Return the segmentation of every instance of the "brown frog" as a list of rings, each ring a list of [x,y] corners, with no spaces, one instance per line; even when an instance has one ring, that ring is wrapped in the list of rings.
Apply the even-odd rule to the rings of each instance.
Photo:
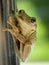
[[[29,54],[30,53],[32,44],[34,44],[34,42],[36,38],[36,18],[35,17],[31,17],[26,14],[24,10],[20,10],[18,11],[16,17],[13,13],[11,14],[10,14],[8,19],[7,22],[10,26],[10,28],[5,28],[4,26],[3,30],[5,31],[9,31],[12,35],[13,40],[14,44],[14,47],[18,57],[23,61],[25,61]]]

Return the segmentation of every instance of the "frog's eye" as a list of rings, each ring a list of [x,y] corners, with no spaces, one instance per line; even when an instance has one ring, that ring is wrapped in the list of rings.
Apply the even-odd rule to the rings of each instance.
[[[24,10],[20,10],[19,13],[24,13]]]
[[[32,17],[31,20],[32,23],[36,22],[36,18],[34,17]]]
[[[19,12],[20,14],[22,10],[20,10]]]

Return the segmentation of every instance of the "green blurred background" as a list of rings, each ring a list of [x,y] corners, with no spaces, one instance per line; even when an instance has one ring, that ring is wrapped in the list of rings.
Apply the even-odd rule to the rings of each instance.
[[[37,32],[36,37],[37,35],[37,40],[34,47],[31,52],[29,58],[28,56],[28,61],[26,62],[33,62],[37,61],[35,62],[44,61],[49,61],[49,1],[47,0],[17,0],[17,5],[19,10],[22,9],[24,9],[27,14],[31,16],[36,17],[37,27]]]

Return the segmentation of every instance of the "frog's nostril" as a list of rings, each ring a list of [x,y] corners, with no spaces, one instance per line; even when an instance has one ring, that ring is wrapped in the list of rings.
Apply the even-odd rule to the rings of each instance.
[[[32,18],[31,20],[32,24],[34,22],[36,22],[36,18]]]

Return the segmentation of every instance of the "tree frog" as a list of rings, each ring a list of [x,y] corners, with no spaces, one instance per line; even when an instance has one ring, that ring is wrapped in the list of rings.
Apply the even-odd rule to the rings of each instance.
[[[18,57],[23,61],[25,61],[27,58],[31,50],[31,46],[33,45],[35,40],[36,40],[36,29],[37,25],[36,22],[36,18],[35,17],[31,17],[28,15],[27,14],[24,10],[20,10],[18,11],[16,16],[12,13],[10,14],[8,20],[7,19],[7,24],[11,25],[10,26],[10,28],[3,27],[4,32],[5,31],[9,31],[11,34],[13,39],[15,51]]]

